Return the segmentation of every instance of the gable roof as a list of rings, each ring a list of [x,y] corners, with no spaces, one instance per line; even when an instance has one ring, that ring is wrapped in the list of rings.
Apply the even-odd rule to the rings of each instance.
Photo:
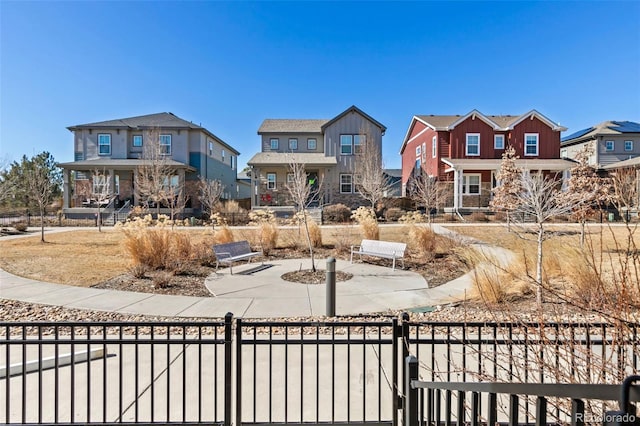
[[[625,160],[609,164],[603,167],[603,169],[608,170],[613,170],[621,168],[634,167],[640,167],[640,156],[636,157],[635,157]]]
[[[169,129],[187,129],[200,130],[222,144],[236,155],[241,154],[237,150],[205,128],[183,119],[170,112],[157,113],[133,117],[117,119],[71,126],[66,128],[70,131],[86,129],[103,128],[140,130],[156,128]]]
[[[451,131],[458,125],[471,117],[480,119],[496,131],[507,131],[511,130],[518,124],[528,118],[537,118],[556,131],[565,131],[567,129],[552,121],[545,116],[534,109],[524,114],[518,115],[486,115],[475,109],[464,115],[414,115],[404,139],[400,152],[402,154],[408,142],[410,133],[416,121],[418,121],[436,131]]]
[[[322,133],[322,126],[330,120],[327,119],[265,119],[258,130],[258,134],[267,133]]]
[[[385,126],[370,116],[354,105],[351,106],[344,111],[322,125],[322,130],[324,133],[324,129],[337,121],[346,115],[351,112],[355,112],[359,114],[368,120],[381,129],[382,133],[384,134],[386,130],[386,126]]]
[[[580,130],[562,138],[561,141],[561,145],[566,146],[593,139],[600,135],[619,135],[631,133],[636,133],[640,134],[640,123],[631,121],[605,121],[594,126]]]
[[[178,117],[172,113],[167,112],[158,113],[126,118],[83,124],[68,127],[69,131],[88,128],[122,128],[137,129],[158,127],[165,128],[178,128],[203,129],[202,127]]]

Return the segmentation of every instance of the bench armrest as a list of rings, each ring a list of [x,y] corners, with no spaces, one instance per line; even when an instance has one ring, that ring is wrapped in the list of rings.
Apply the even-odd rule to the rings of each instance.
[[[214,255],[215,254],[217,258],[218,257],[222,255],[224,255],[226,257],[232,257],[230,252],[220,252],[216,253],[214,251]]]
[[[356,250],[359,251],[361,250],[361,246],[359,245],[352,245],[351,247],[351,251],[354,251],[354,249],[358,249]]]

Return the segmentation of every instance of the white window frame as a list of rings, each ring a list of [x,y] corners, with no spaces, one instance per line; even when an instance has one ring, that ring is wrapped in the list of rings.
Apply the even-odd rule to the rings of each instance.
[[[567,148],[562,148],[560,151],[560,158],[564,158],[564,159],[568,158],[568,152]]]
[[[294,182],[294,173],[287,173],[287,178],[286,176],[287,182],[287,184],[290,184]]]
[[[225,159],[225,151],[223,148],[221,151],[221,157],[223,163]]]
[[[143,135],[139,135],[137,134],[132,136],[132,146],[137,148],[139,147],[143,147]],[[135,142],[139,139],[139,143]]]
[[[465,155],[468,156],[480,156],[480,134],[478,133],[468,133],[466,134],[466,138]],[[477,153],[470,153],[470,137],[477,137]]]
[[[266,188],[269,190],[274,190],[276,189],[277,175],[276,173],[266,173]]]
[[[633,140],[625,140],[624,143],[624,148],[625,152],[628,152],[633,151]]]
[[[98,154],[106,156],[111,155],[111,134],[106,134],[102,133],[97,135],[98,149]],[[106,147],[107,149],[104,153],[102,150],[103,147]],[[104,137],[104,142],[103,140]]]
[[[537,133],[525,133],[524,136],[524,155],[527,156],[538,156],[539,154],[539,134]],[[535,137],[535,145],[529,145],[528,142],[528,138],[530,137]],[[528,152],[528,148],[532,146],[535,146],[535,153],[530,153]]]
[[[464,195],[481,195],[481,174],[463,174],[463,178],[462,193]],[[478,192],[471,192],[470,193],[469,188],[471,184],[469,182],[469,178],[473,178],[471,177],[479,179],[477,184],[478,188]]]
[[[211,141],[208,142],[208,146],[209,156],[212,157],[213,157],[214,149],[214,143]]]
[[[279,148],[279,139],[277,138],[271,138],[270,141],[270,150],[278,150]]]
[[[494,135],[494,149],[498,149],[500,150],[505,149],[505,135],[501,134],[498,134]],[[499,142],[500,140],[500,144]]]
[[[423,142],[422,145],[422,162],[425,163],[426,163],[426,142]]]
[[[343,155],[352,155],[353,153],[353,135],[351,134],[343,134],[345,135],[340,135],[340,154]]]
[[[432,141],[432,158],[436,158],[437,156],[437,136],[433,136]]]
[[[417,145],[419,146],[416,146],[416,157],[420,157],[421,155],[421,145]]]
[[[608,152],[613,152],[615,149],[615,141],[611,140],[606,140],[605,143],[605,150]],[[609,143],[610,145],[612,147],[609,147]]]
[[[340,183],[339,181],[340,187],[340,193],[346,194],[347,193],[353,193],[353,175],[349,174],[340,174]],[[350,186],[348,191],[344,191],[343,188],[346,185]],[[343,178],[348,178],[348,182],[343,182]]]
[[[310,150],[316,150],[317,148],[317,139],[315,138],[308,138],[307,141],[307,149]],[[313,140],[313,144],[312,142]]]
[[[353,137],[353,152],[354,154],[358,154],[362,153],[362,151],[363,147],[366,142],[366,136],[361,134],[354,134]]]
[[[172,135],[170,134],[160,134],[159,139],[160,151],[162,155],[171,155],[172,149]]]

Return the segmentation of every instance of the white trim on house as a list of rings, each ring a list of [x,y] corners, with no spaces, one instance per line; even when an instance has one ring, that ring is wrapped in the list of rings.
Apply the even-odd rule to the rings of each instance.
[[[523,146],[524,152],[524,156],[538,156],[539,154],[539,134],[537,133],[525,133],[524,136]],[[529,136],[530,137],[535,137],[535,153],[530,153],[528,152],[528,148],[534,145],[528,145],[527,141]]]
[[[509,124],[509,126],[502,130],[511,130],[517,125],[521,122],[528,118],[533,120],[533,118],[537,118],[555,131],[566,131],[568,128],[558,125],[560,124],[555,123],[545,116],[534,109],[521,115],[517,120]]]
[[[466,133],[465,140],[465,155],[468,156],[480,156],[480,133]],[[473,136],[477,136],[477,152],[475,153],[470,153],[469,146],[470,148],[469,139],[470,135],[472,138]]]
[[[494,149],[498,149],[500,150],[505,149],[505,135],[503,134],[494,134]],[[499,147],[498,145],[498,141],[499,137],[501,139],[501,143]]]
[[[437,136],[433,136],[432,141],[432,158],[436,158],[437,156]]]

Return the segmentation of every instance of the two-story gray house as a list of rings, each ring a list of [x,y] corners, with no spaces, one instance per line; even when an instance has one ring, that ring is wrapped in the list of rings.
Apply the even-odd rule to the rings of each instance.
[[[62,164],[64,179],[63,212],[69,216],[80,216],[94,214],[97,202],[114,211],[123,207],[140,205],[141,200],[136,199],[135,183],[135,170],[145,164],[145,148],[152,143],[158,144],[161,155],[166,157],[166,162],[175,173],[171,178],[184,185],[184,193],[186,197],[186,208],[183,214],[193,214],[201,209],[198,193],[198,181],[200,177],[212,180],[220,180],[225,186],[224,199],[238,199],[237,166],[238,151],[205,128],[180,118],[169,112],[147,115],[78,125],[67,127],[74,135],[74,161]],[[91,182],[96,171],[109,180],[110,196],[105,200],[92,200],[86,195],[94,191],[86,189],[104,182]]]
[[[353,207],[365,204],[356,189],[358,160],[366,145],[381,151],[382,138],[387,128],[355,106],[352,106],[333,118],[329,119],[265,119],[258,130],[261,140],[261,151],[253,156],[247,163],[251,168],[252,207],[277,206],[292,206],[286,190],[287,179],[291,179],[290,168],[291,162],[303,163],[312,187],[318,187],[320,194],[317,201],[319,205],[341,203]]]
[[[575,159],[577,154],[586,146],[590,148],[592,153],[588,162],[596,168],[610,168],[613,164],[640,156],[640,123],[629,121],[605,121],[595,126],[584,129],[562,138],[560,152],[562,158]]]

